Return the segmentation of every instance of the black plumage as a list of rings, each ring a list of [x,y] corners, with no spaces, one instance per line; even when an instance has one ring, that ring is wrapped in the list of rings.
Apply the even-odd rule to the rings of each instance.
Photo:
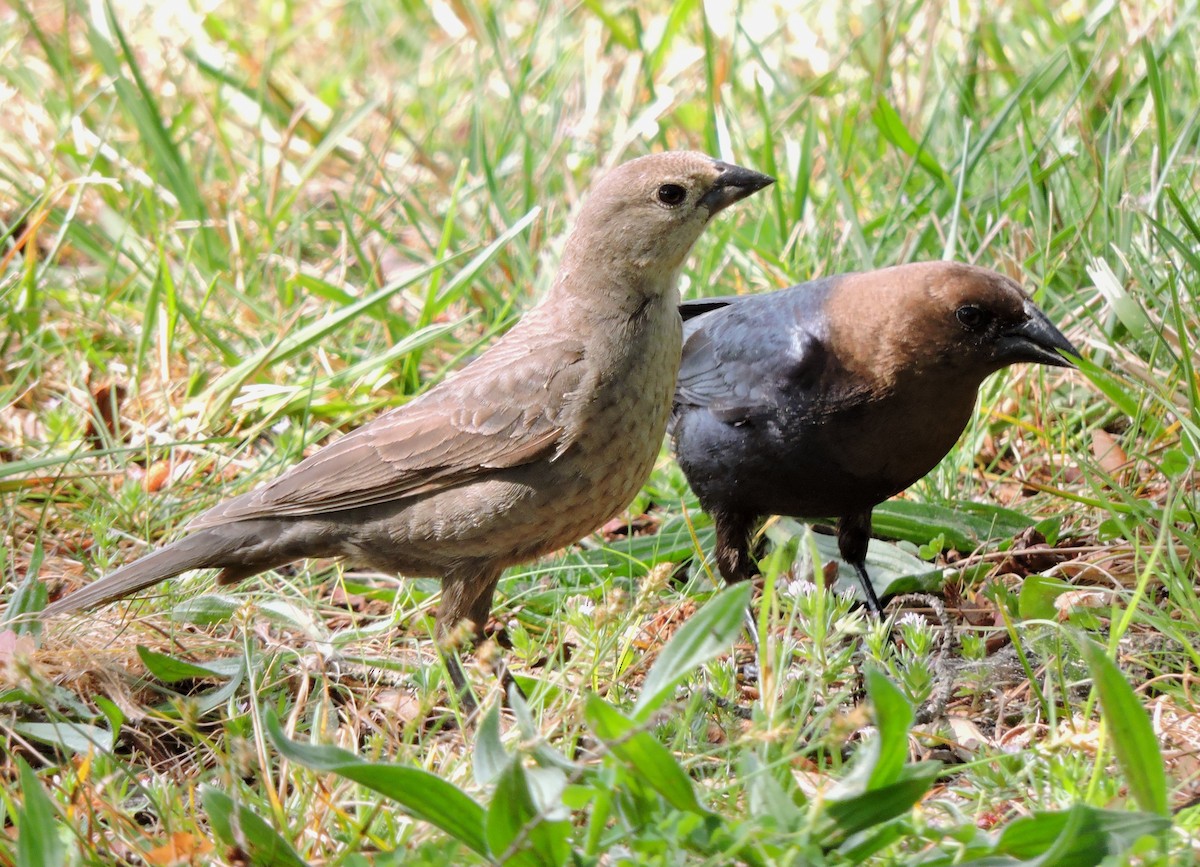
[[[979,385],[989,374],[1018,361],[1072,367],[1061,353],[1079,354],[1014,281],[986,269],[950,262],[931,262],[826,278],[767,294],[689,301],[680,306],[685,323],[683,355],[670,426],[679,462],[705,510],[713,516],[717,532],[716,561],[725,580],[733,582],[754,575],[748,541],[762,516],[778,514],[804,518],[836,518],[839,550],[858,575],[871,610],[881,609],[865,567],[873,507],[928,474],[957,441],[972,414]]]

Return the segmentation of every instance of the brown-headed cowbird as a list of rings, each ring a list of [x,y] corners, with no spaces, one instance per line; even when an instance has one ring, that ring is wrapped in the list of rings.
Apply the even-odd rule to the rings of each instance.
[[[111,601],[191,569],[216,568],[224,585],[305,557],[340,557],[408,576],[436,576],[444,582],[436,623],[440,637],[465,620],[481,631],[502,569],[574,543],[628,505],[652,469],[664,433],[680,357],[681,331],[676,278],[691,247],[715,213],[773,182],[770,177],[696,153],[672,151],[631,160],[612,171],[592,189],[565,244],[558,273],[547,295],[479,358],[436,387],[328,445],[271,482],[214,507],[191,522],[186,535],[46,608],[47,616]],[[451,661],[451,677],[466,696],[463,672]]]
[[[1079,354],[1015,282],[990,270],[953,262],[929,262],[825,278],[763,295],[693,300],[683,304],[685,343],[670,426],[679,462],[702,507],[713,517],[717,533],[716,562],[729,583],[752,577],[749,538],[761,517],[774,514],[806,518],[836,518],[839,553],[857,572],[869,608],[882,610],[865,567],[873,507],[918,481],[943,458],[961,435],[972,413],[980,384],[990,374],[1019,361],[1073,367],[1060,353]]]

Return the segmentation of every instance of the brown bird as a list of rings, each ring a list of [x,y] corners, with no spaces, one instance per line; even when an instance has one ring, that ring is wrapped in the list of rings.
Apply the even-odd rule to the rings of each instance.
[[[464,620],[477,632],[485,625],[501,570],[573,543],[628,506],[651,470],[663,437],[680,357],[681,333],[677,277],[687,255],[714,213],[773,182],[773,178],[693,152],[672,152],[641,157],[616,168],[593,187],[566,242],[559,269],[548,295],[479,358],[436,387],[326,446],[273,481],[212,508],[188,524],[188,534],[44,609],[52,615],[109,602],[191,569],[217,568],[219,584],[229,584],[304,557],[340,557],[405,576],[437,576],[444,582],[435,625],[441,638]],[[464,673],[451,658],[450,676],[469,702]]]
[[[869,608],[882,610],[865,565],[873,507],[916,482],[933,468],[957,441],[973,411],[979,386],[988,375],[1019,361],[1074,367],[1061,353],[1079,354],[1015,282],[990,270],[953,262],[929,262],[825,278],[768,294],[688,301],[680,306],[685,323],[685,343],[670,425],[679,462],[702,507],[713,517],[717,533],[716,562],[728,583],[751,578],[750,536],[761,517],[776,514],[805,518],[837,518],[839,552],[858,574]]]

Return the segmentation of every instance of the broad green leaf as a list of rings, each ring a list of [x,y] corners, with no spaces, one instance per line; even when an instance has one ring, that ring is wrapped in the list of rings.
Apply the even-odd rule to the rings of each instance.
[[[193,705],[195,714],[202,716],[217,708],[227,704],[240,689],[245,675],[244,659],[238,659],[243,665],[226,683],[219,687],[201,695],[189,698]]]
[[[398,765],[368,762],[343,749],[329,745],[309,745],[290,740],[285,736],[274,712],[269,710],[264,713],[264,724],[271,742],[284,758],[313,770],[336,774],[359,783],[395,801],[398,807],[412,817],[429,822],[481,855],[488,856],[488,849],[484,834],[484,811],[476,802],[455,786],[422,769]]]
[[[1119,854],[1141,837],[1162,834],[1170,827],[1170,820],[1163,816],[1145,813],[1102,810],[1082,804],[1077,804],[1066,811],[1040,812],[1011,821],[1001,833],[995,848],[996,853],[1020,859],[1022,863],[1035,864],[1039,867],[1085,867],[1099,863],[1110,855]]]
[[[95,695],[93,700],[97,707],[105,717],[109,724],[111,731],[110,738],[115,742],[126,719],[124,711],[114,702],[105,696]]]
[[[740,763],[741,774],[746,786],[749,815],[771,819],[779,830],[790,832],[796,830],[803,820],[803,813],[769,769],[762,766],[752,752],[746,752]]]
[[[182,712],[175,702],[181,701],[187,704],[189,714],[203,716],[228,703],[240,690],[246,674],[246,661],[241,657],[213,661],[203,666],[186,663],[148,650],[144,658],[153,674],[155,666],[177,679],[173,682],[194,677],[215,677],[224,678],[225,682],[215,688],[201,694],[183,696],[160,704],[157,710],[165,716],[178,718]]]
[[[208,593],[184,601],[173,607],[169,615],[171,620],[178,622],[206,626],[227,622],[244,603],[243,599],[226,594]]]
[[[17,763],[19,771],[21,802],[16,812],[16,867],[59,867],[66,863],[66,851],[58,832],[64,825],[52,801],[43,788],[40,780],[23,758],[17,757]]]
[[[1096,288],[1124,326],[1135,338],[1142,339],[1151,334],[1155,329],[1146,313],[1117,277],[1109,263],[1105,260],[1097,258],[1092,260],[1086,269]]]
[[[905,766],[896,781],[885,786],[868,790],[847,798],[832,798],[826,801],[826,816],[832,825],[826,837],[826,844],[833,845],[840,843],[851,835],[889,821],[908,812],[931,788],[941,770],[941,762],[932,761],[919,764]]]
[[[869,668],[866,673],[867,692],[872,705],[878,734],[873,742],[879,744],[877,757],[866,787],[868,791],[888,785],[899,779],[908,756],[908,737],[914,718],[913,709],[901,690],[890,681],[885,674],[874,668]]]
[[[176,658],[150,649],[142,645],[137,645],[137,652],[143,664],[152,675],[165,683],[175,683],[186,680],[209,678],[228,678],[235,675],[243,667],[239,659],[232,668],[226,665],[200,665]]]
[[[564,864],[571,855],[567,837],[571,826],[564,818],[548,816],[538,809],[530,789],[528,775],[520,762],[511,761],[500,777],[486,816],[486,835],[493,858],[501,863],[534,867]]]
[[[570,566],[584,565],[624,571],[636,578],[645,575],[655,563],[666,561],[680,561],[695,555],[696,549],[692,534],[693,530],[688,521],[680,517],[667,519],[654,535],[637,535],[612,541],[600,548],[584,549],[576,548],[568,550],[558,558],[563,565]],[[710,551],[715,540],[715,532],[710,525],[694,527],[701,550]],[[696,512],[698,520],[702,513]]]
[[[989,504],[958,502],[948,505],[894,499],[885,502],[876,507],[872,514],[872,531],[879,536],[925,545],[940,534],[950,546],[962,552],[968,552],[984,543],[1010,539],[1035,523],[1033,519],[1017,511]]]
[[[585,717],[596,736],[606,743],[611,752],[625,764],[633,775],[658,793],[669,803],[677,809],[705,815],[709,813],[698,801],[691,781],[671,752],[647,732],[638,730],[640,723],[625,716],[594,694],[588,694],[585,706]]]
[[[1149,717],[1144,707],[1116,665],[1099,645],[1081,633],[1074,633],[1074,637],[1090,669],[1114,752],[1126,778],[1130,793],[1143,811],[1164,815],[1169,814],[1167,781],[1162,754]]]
[[[1072,585],[1059,579],[1039,574],[1032,574],[1023,579],[1018,598],[1018,614],[1022,620],[1056,620],[1058,612],[1054,602],[1060,594],[1072,589]]]
[[[850,835],[837,849],[838,854],[849,864],[860,864],[883,849],[904,838],[910,831],[903,822],[890,822]]]
[[[913,709],[901,691],[882,672],[870,667],[866,673],[866,684],[876,723],[877,733],[860,746],[854,759],[854,767],[834,788],[828,800],[835,801],[844,800],[890,785],[900,778],[908,755],[908,736],[913,720]]]
[[[916,141],[905,126],[899,114],[883,95],[880,95],[871,116],[881,134],[890,142],[906,154],[914,158],[921,167],[936,180],[945,186],[950,187],[949,175],[928,149]]]
[[[580,767],[570,760],[558,750],[551,746],[542,738],[525,698],[515,683],[509,687],[507,698],[509,706],[513,713],[522,737],[528,743],[532,743],[531,754],[541,767],[560,769],[567,774],[579,773]]]
[[[43,546],[40,538],[36,538],[24,579],[10,597],[4,611],[1,626],[12,631],[17,635],[28,634],[36,638],[40,635],[42,627],[41,619],[38,615],[45,607],[48,600],[48,588],[37,576],[44,558]],[[0,567],[7,565],[3,562],[7,557],[7,550],[0,552]]]
[[[201,786],[201,799],[214,834],[227,846],[239,849],[254,867],[307,867],[306,863],[273,827],[246,806],[238,805],[226,794],[211,786]]]
[[[868,547],[866,563],[876,593],[882,597],[895,593],[930,591],[940,589],[945,571],[916,557],[894,544],[871,538]],[[842,559],[834,536],[817,532],[810,533],[804,524],[792,518],[779,518],[766,532],[777,545],[807,535],[821,562],[837,564],[837,572],[832,589],[836,592],[849,590],[857,594],[860,590],[860,581],[853,568]]]
[[[649,718],[652,712],[670,698],[673,687],[701,665],[720,653],[729,651],[740,630],[753,588],[750,582],[728,586],[717,593],[674,634],[660,653],[644,682],[641,693],[633,711],[633,718],[643,722]]]
[[[480,721],[476,732],[473,755],[473,770],[476,783],[481,786],[487,786],[493,784],[513,761],[513,757],[503,747],[500,735],[500,704],[498,699],[489,709]]]
[[[11,725],[13,730],[29,738],[75,753],[86,753],[94,749],[103,752],[111,752],[114,739],[112,732],[89,724],[72,722],[16,722]]]

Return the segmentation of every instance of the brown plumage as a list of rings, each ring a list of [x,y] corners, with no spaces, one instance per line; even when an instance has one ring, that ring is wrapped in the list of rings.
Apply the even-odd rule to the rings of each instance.
[[[189,525],[188,534],[46,608],[49,616],[114,600],[190,569],[217,568],[220,583],[231,583],[304,557],[345,557],[377,569],[444,580],[436,624],[440,635],[466,620],[477,630],[484,626],[501,570],[573,543],[629,504],[653,466],[666,424],[680,353],[681,331],[676,280],[685,257],[713,214],[772,182],[767,176],[688,151],[646,156],[619,166],[594,186],[565,245],[559,270],[548,295],[478,359],[428,392],[330,444],[273,481],[204,512]],[[451,674],[462,688],[462,672],[451,666]]]
[[[685,342],[671,425],[678,459],[703,508],[713,516],[717,532],[716,562],[727,581],[743,580],[753,575],[748,539],[761,516],[777,514],[806,518],[838,518],[839,551],[859,576],[868,605],[877,612],[880,606],[865,567],[873,507],[926,475],[955,444],[971,416],[980,384],[990,374],[1018,361],[1072,367],[1060,353],[1079,354],[1014,281],[989,270],[954,262],[929,262],[827,278],[763,295],[689,301],[680,307],[685,321]]]

